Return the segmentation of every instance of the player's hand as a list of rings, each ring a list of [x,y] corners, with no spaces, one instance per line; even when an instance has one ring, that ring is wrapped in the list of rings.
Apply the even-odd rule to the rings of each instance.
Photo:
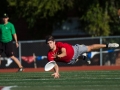
[[[16,46],[18,49],[19,45],[18,42],[16,42]]]
[[[59,73],[54,73],[51,75],[55,77],[53,78],[59,78],[60,77]]]
[[[50,58],[58,59],[58,56],[57,55],[59,54],[55,53],[51,55],[53,56]]]

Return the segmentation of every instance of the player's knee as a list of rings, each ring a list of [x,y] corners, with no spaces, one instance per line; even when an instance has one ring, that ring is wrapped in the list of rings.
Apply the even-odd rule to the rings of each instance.
[[[92,51],[94,48],[94,46],[92,44],[91,46],[87,46],[88,50],[88,52]]]
[[[13,55],[8,58],[14,59],[15,57]]]

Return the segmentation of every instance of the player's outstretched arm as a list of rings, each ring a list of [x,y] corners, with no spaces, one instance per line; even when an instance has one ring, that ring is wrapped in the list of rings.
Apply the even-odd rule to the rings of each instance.
[[[64,48],[61,49],[61,54],[57,53],[54,53],[51,58],[54,58],[52,59],[56,60],[60,58],[64,57],[68,54],[66,54],[66,49]]]
[[[53,78],[59,78],[60,77],[59,70],[59,66],[57,64],[54,66],[54,70],[55,72],[51,75],[55,77]]]
[[[65,57],[67,55],[66,50],[67,49],[63,48],[61,50],[61,54],[57,55],[58,58]]]

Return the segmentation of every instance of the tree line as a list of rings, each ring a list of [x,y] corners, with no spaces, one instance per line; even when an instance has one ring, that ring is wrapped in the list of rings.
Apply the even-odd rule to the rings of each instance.
[[[68,17],[79,17],[79,19],[82,25],[81,26],[82,30],[83,30],[88,33],[92,36],[100,36],[119,35],[120,33],[120,29],[119,24],[120,26],[120,18],[118,14],[118,11],[120,7],[120,1],[118,0],[1,0],[0,7],[1,13],[5,11],[6,11],[10,14],[12,23],[13,22],[17,22],[18,19],[22,19],[26,21],[24,22],[27,22],[27,25],[29,32],[30,35],[33,35],[35,29],[36,32],[34,36],[34,39],[39,39],[44,38],[45,35],[50,34],[52,33],[53,29],[53,24],[54,26],[57,22],[61,23],[65,21]]]

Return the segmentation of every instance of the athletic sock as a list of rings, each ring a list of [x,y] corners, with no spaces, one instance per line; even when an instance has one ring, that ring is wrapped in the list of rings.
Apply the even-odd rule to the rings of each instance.
[[[106,44],[106,48],[108,48],[108,44]]]

